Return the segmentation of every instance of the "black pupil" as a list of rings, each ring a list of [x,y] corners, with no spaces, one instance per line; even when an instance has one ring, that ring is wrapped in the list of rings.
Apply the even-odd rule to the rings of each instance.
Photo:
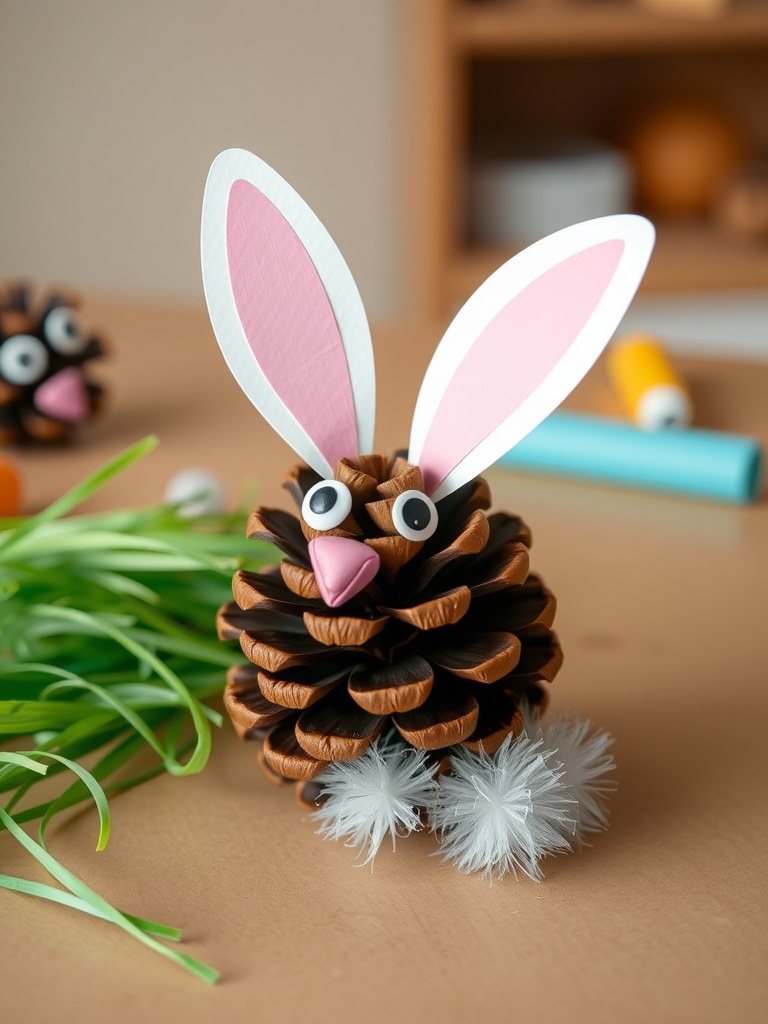
[[[67,320],[65,324],[64,329],[65,333],[70,337],[74,337],[76,332],[74,324],[71,320]]]
[[[33,363],[33,356],[28,352],[19,353],[18,360],[22,366],[27,367],[31,366]]]
[[[330,486],[326,486],[318,489],[311,497],[309,502],[309,506],[312,512],[318,515],[326,513],[333,509],[337,501],[338,497],[336,489]]]
[[[429,525],[431,516],[429,507],[426,501],[420,498],[412,497],[405,502],[402,507],[402,517],[404,522],[410,529],[417,530],[423,530]]]

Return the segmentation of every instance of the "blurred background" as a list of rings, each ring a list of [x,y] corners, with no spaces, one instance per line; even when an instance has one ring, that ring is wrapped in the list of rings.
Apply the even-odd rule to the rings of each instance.
[[[353,270],[373,323],[448,317],[483,278],[524,243],[570,221],[633,208],[648,213],[659,226],[659,243],[644,289],[625,326],[657,330],[673,349],[768,360],[768,3],[732,0],[225,0],[0,0],[0,129],[2,160],[0,278],[27,276],[41,284],[63,281],[87,295],[202,306],[198,249],[199,211],[207,167],[220,149],[239,145],[260,154],[297,188],[329,228]]]

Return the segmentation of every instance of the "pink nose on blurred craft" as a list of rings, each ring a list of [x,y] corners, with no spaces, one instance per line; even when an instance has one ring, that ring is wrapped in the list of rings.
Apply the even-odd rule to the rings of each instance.
[[[366,544],[352,539],[333,536],[319,536],[310,541],[308,547],[311,563],[322,598],[329,607],[338,607],[362,590],[377,574],[380,563],[379,555]]]
[[[39,386],[34,393],[34,404],[38,411],[55,419],[73,423],[85,420],[89,412],[88,396],[81,372],[72,366],[55,374]]]

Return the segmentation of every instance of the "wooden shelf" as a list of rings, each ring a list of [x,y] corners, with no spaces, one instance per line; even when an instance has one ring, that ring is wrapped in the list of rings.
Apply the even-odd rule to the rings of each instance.
[[[459,4],[451,14],[449,36],[452,47],[466,55],[489,56],[538,56],[640,52],[644,53],[704,49],[728,49],[756,46],[768,41],[768,9],[763,5],[737,5],[722,15],[710,18],[661,16],[635,8],[626,2],[568,2],[542,7],[501,0],[497,3]]]
[[[408,4],[407,45],[409,68],[407,153],[409,176],[407,221],[411,310],[418,315],[445,318],[513,252],[470,248],[464,241],[468,216],[466,178],[481,139],[522,135],[534,129],[543,133],[602,137],[645,96],[701,94],[723,104],[744,127],[756,158],[768,153],[768,131],[763,114],[768,96],[768,3],[764,0],[735,0],[722,15],[710,17],[668,17],[645,11],[630,0],[491,0],[416,0]],[[706,224],[663,225],[643,287],[646,293],[768,287],[768,249],[728,239]]]
[[[736,242],[716,232],[706,224],[660,225],[655,251],[642,285],[643,292],[686,291],[758,287],[768,288],[768,246],[756,246]],[[458,253],[447,269],[447,302],[454,307],[464,302],[483,280],[515,253],[514,249],[489,248],[483,249],[475,248]]]

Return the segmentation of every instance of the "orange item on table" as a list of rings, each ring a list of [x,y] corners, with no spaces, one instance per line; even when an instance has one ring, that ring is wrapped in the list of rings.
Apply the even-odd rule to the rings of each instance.
[[[19,473],[15,466],[10,460],[0,457],[0,517],[19,515],[21,508],[21,495],[22,491]]]

